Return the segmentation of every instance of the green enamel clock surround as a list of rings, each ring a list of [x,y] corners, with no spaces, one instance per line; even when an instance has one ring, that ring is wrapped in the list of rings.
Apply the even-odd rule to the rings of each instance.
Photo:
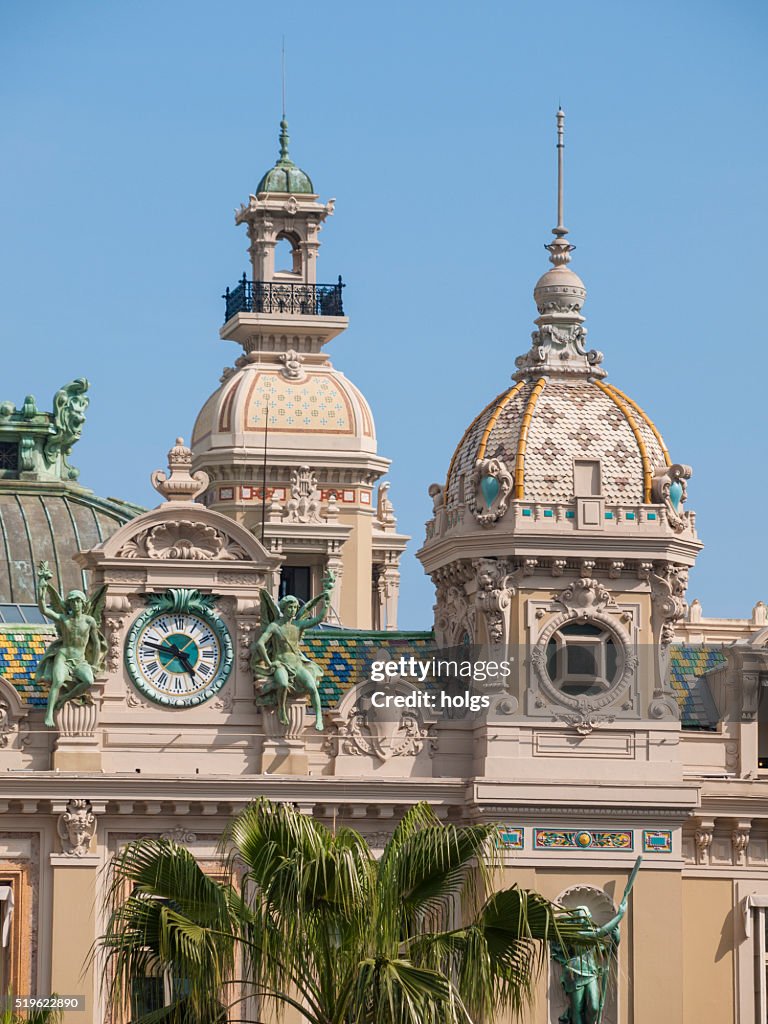
[[[125,645],[125,664],[132,681],[138,690],[150,700],[164,707],[181,709],[198,706],[208,701],[220,691],[229,677],[234,661],[233,643],[227,627],[213,607],[218,595],[202,595],[197,589],[173,588],[160,595],[149,595],[147,608],[135,619],[128,632]]]

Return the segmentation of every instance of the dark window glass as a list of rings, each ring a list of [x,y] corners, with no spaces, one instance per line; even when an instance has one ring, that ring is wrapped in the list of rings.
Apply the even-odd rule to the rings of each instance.
[[[7,477],[18,473],[19,469],[19,447],[18,442],[0,442],[0,472]]]
[[[303,566],[282,566],[279,593],[280,598],[290,595],[295,597],[301,602],[309,601],[311,594],[311,571],[309,567]]]
[[[547,646],[546,659],[547,672],[552,682],[556,682],[557,678],[557,643],[554,637],[549,640]]]
[[[603,636],[604,629],[591,623],[572,623],[562,627],[560,631],[563,635],[570,636]]]
[[[618,674],[618,654],[613,639],[609,637],[606,642],[606,676],[609,682],[614,682]]]
[[[567,656],[567,676],[596,676],[598,672],[598,648],[588,644],[568,644],[566,648]]]

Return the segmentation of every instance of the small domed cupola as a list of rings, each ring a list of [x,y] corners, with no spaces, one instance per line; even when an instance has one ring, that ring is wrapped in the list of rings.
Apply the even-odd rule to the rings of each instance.
[[[283,118],[280,123],[280,155],[275,165],[266,172],[260,181],[256,189],[256,194],[268,193],[289,194],[314,195],[314,188],[310,177],[289,158],[289,138],[287,121]]]

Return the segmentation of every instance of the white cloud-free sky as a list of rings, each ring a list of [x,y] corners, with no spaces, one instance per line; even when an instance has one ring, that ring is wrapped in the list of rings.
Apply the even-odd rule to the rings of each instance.
[[[414,557],[431,507],[427,485],[443,478],[453,449],[470,418],[504,387],[533,327],[532,286],[547,264],[543,246],[555,221],[554,113],[559,102],[566,110],[566,223],[577,248],[572,266],[586,280],[589,344],[604,351],[609,378],[641,404],[661,428],[674,460],[694,465],[689,497],[705,547],[689,589],[709,615],[745,616],[758,598],[768,598],[764,544],[767,328],[765,324],[766,143],[765,55],[768,38],[768,8],[755,0],[550,3],[512,2],[267,3],[148,0],[28,0],[0,5],[0,332],[3,364],[1,398],[20,402],[31,391],[45,409],[59,385],[80,374],[91,380],[91,404],[84,436],[73,456],[83,483],[100,493],[156,504],[148,479],[178,434],[189,437],[196,412],[240,350],[218,339],[224,289],[246,269],[246,240],[231,214],[277,157],[281,38],[286,37],[291,156],[310,173],[322,198],[337,197],[336,214],[323,230],[319,280],[345,279],[350,331],[330,345],[332,360],[368,395],[377,421],[380,451],[393,459],[391,493],[402,529],[414,536],[403,578],[401,626],[430,625],[432,590]]]

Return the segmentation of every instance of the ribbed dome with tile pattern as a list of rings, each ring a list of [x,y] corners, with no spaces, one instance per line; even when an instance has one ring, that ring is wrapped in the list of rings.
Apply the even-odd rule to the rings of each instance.
[[[650,500],[651,482],[655,469],[670,462],[665,444],[653,423],[637,404],[612,385],[587,378],[567,378],[541,377],[519,381],[492,401],[469,426],[457,448],[450,465],[446,489],[448,505],[460,500],[460,477],[470,474],[479,458],[498,458],[515,474],[515,498],[521,500],[567,502],[573,499],[573,459],[599,459],[602,463],[602,485],[606,501],[640,503]]]
[[[265,416],[268,410],[269,449],[306,450],[311,436],[311,447],[335,451],[376,452],[375,427],[370,407],[358,388],[341,373],[326,362],[292,378],[273,363],[250,364],[230,375],[204,405],[194,426],[192,444],[196,457],[211,450],[240,448],[251,449],[256,453],[263,451]]]

